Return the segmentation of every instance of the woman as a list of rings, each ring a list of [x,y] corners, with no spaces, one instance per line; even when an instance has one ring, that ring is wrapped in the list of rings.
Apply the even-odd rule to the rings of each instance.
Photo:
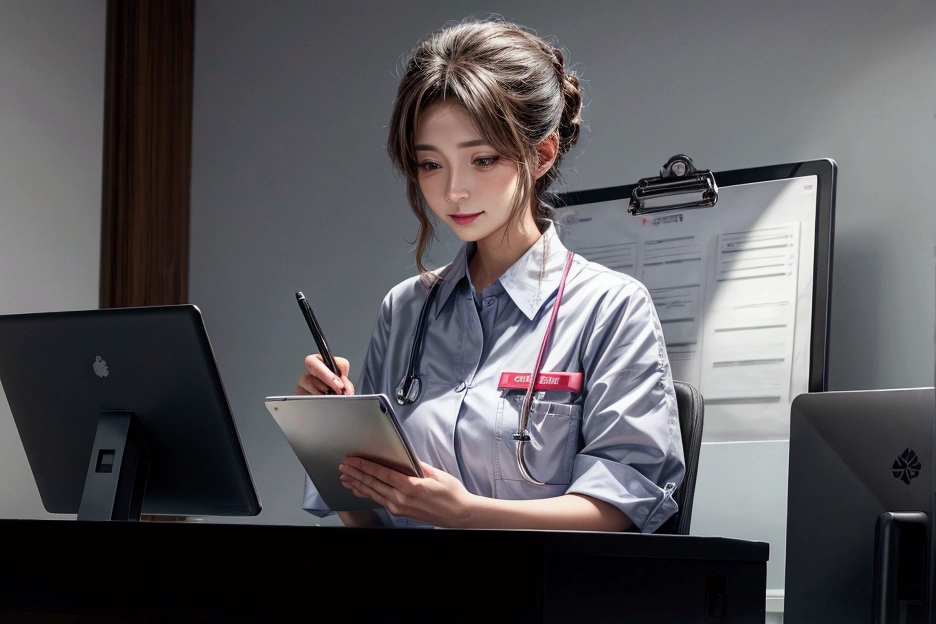
[[[343,485],[387,510],[340,513],[343,523],[354,527],[384,524],[452,527],[653,531],[677,510],[671,495],[685,471],[675,397],[660,324],[648,293],[638,281],[566,252],[551,223],[548,190],[557,177],[560,160],[578,139],[582,98],[577,78],[565,71],[562,53],[521,27],[498,20],[468,20],[429,35],[410,55],[400,83],[391,122],[388,152],[406,178],[409,202],[418,219],[417,262],[420,274],[392,288],[380,308],[357,391],[393,396],[406,371],[415,326],[434,285],[419,362],[420,393],[414,403],[398,407],[397,414],[423,466],[425,478],[414,478],[352,456],[339,467]],[[354,393],[348,360],[338,358],[342,378],[336,378],[317,356],[307,356],[296,394]],[[454,261],[436,273],[426,272],[421,259],[433,234],[430,212],[465,242]],[[307,477],[304,508],[318,515],[330,513]],[[558,374],[539,377],[536,389],[526,387],[538,360],[539,370]],[[548,333],[560,290],[560,306]]]

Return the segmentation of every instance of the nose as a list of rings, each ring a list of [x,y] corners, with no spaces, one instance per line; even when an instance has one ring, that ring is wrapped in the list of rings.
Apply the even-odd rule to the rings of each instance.
[[[451,170],[448,178],[445,196],[448,202],[456,204],[468,198],[469,196],[466,180],[466,176],[459,172]]]

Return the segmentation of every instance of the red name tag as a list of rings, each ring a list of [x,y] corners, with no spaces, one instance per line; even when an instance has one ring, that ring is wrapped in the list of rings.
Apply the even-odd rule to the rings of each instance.
[[[554,372],[544,372],[539,375],[534,389],[540,391],[566,391],[580,393],[582,388],[582,373]],[[503,372],[500,377],[498,389],[528,389],[531,380],[532,373]]]

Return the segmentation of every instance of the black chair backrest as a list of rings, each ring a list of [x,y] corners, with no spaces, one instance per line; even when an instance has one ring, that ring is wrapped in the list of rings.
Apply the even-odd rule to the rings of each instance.
[[[685,474],[673,497],[679,508],[676,514],[668,519],[655,533],[689,535],[692,506],[702,437],[704,408],[703,398],[697,389],[688,383],[680,381],[673,381],[677,402],[680,427],[685,460]]]

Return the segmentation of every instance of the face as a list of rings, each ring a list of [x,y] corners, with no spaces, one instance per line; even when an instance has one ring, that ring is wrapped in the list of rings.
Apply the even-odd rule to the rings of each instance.
[[[423,195],[433,213],[450,228],[462,241],[477,241],[480,248],[500,245],[507,231],[512,200],[519,183],[519,169],[516,163],[497,153],[474,126],[464,108],[457,103],[441,101],[431,105],[421,113],[414,141],[418,170],[418,182]],[[528,210],[524,222],[524,231],[538,233],[531,214]]]

